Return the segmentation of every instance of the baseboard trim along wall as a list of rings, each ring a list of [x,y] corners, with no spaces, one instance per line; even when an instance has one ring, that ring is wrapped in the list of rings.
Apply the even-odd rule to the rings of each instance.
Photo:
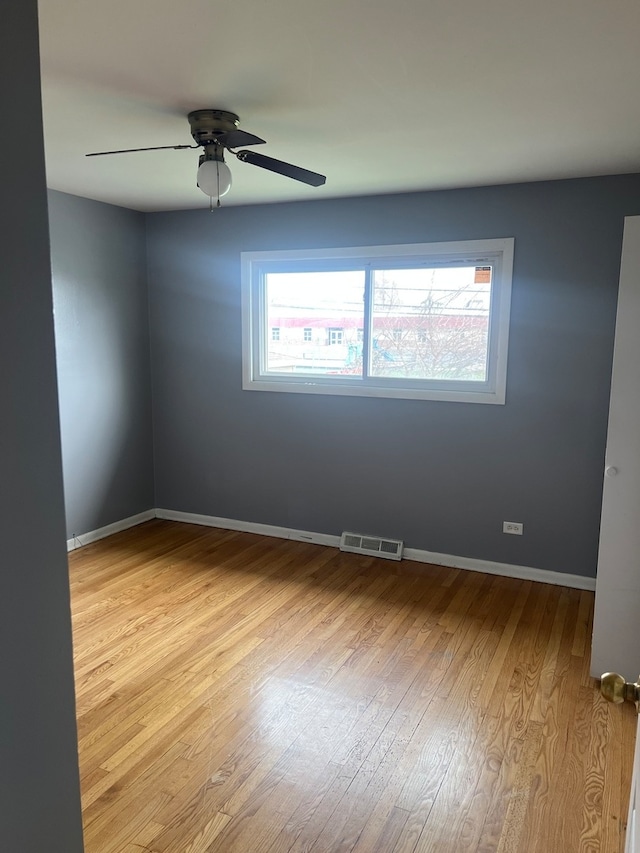
[[[338,548],[340,544],[340,536],[299,530],[271,525],[164,509],[152,509],[95,530],[75,536],[67,541],[67,550],[71,551],[154,518],[172,521],[258,534]],[[502,576],[545,583],[583,590],[595,590],[595,578],[540,569],[433,552],[412,548],[404,548],[403,559]]]
[[[533,581],[585,590],[595,590],[595,578],[522,566],[438,553],[414,548],[404,548],[403,559]],[[174,521],[253,533],[281,538],[308,542],[337,548],[340,544],[340,536],[317,533],[269,525],[163,509],[155,509],[156,518]]]
[[[293,539],[297,541],[306,541],[311,543],[334,547],[339,547],[340,541],[340,536],[310,532],[264,524],[242,521],[231,519],[163,509],[155,509],[156,518],[168,520],[252,533],[286,539]]]
[[[117,522],[110,524],[98,529],[81,534],[74,535],[71,539],[67,540],[67,551],[69,552],[86,545],[143,523],[156,517],[156,512],[153,508]]]
[[[405,548],[403,554],[404,559],[496,575],[569,587],[577,589],[595,591],[596,583],[595,578],[578,575],[523,566],[430,552],[419,549]]]

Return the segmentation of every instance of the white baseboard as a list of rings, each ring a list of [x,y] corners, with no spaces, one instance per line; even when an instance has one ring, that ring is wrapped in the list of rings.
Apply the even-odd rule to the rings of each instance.
[[[67,541],[67,551],[69,552],[86,545],[140,524],[156,517],[155,509],[151,509],[95,530],[74,536]]]
[[[71,551],[154,518],[251,533],[339,548],[340,536],[211,516],[164,509],[151,509],[101,528],[73,537],[67,541],[67,551]],[[532,567],[509,564],[439,553],[413,548],[404,548],[403,559],[502,576],[563,586],[584,590],[595,590],[595,578],[540,569]]]
[[[404,559],[496,575],[562,586],[584,590],[595,590],[595,578],[523,566],[450,555],[411,548],[405,548],[403,554]]]
[[[290,539],[335,547],[339,547],[340,541],[340,536],[310,532],[264,524],[198,514],[162,509],[155,509],[156,518],[205,526],[252,533],[286,539]]]
[[[414,548],[404,548],[403,559],[520,579],[527,580],[585,590],[595,590],[595,578],[523,566],[502,563],[438,553]],[[304,531],[282,527],[164,509],[155,509],[155,518],[252,533],[280,538],[313,543],[337,548],[340,544],[340,536]]]

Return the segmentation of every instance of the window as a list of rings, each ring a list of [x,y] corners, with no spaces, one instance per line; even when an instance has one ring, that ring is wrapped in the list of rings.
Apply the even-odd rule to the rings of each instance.
[[[243,318],[243,389],[287,392],[374,396],[504,404],[513,247],[513,238],[490,240],[321,250],[242,253]]]

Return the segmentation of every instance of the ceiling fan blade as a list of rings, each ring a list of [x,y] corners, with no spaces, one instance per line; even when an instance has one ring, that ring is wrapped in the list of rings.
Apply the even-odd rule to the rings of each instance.
[[[233,148],[241,146],[263,144],[266,142],[262,138],[239,129],[235,129],[226,133],[220,140],[225,147]]]
[[[238,158],[243,161],[282,175],[315,187],[326,184],[326,176],[302,168],[252,151],[241,151],[239,152],[234,152]]]
[[[183,145],[156,146],[145,148],[126,149],[109,151],[95,152],[84,155],[88,157],[100,156],[114,154],[139,152],[144,151],[162,150],[171,149],[175,150],[186,149],[194,149],[200,147],[196,145],[181,144]]]

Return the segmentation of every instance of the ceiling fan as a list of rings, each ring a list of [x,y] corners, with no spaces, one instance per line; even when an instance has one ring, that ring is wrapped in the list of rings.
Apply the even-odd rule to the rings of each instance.
[[[253,151],[232,149],[240,147],[263,144],[266,140],[238,128],[239,116],[232,112],[216,109],[203,109],[190,112],[188,118],[191,132],[195,145],[186,144],[95,152],[85,155],[89,157],[145,151],[169,149],[179,150],[203,148],[204,153],[200,155],[197,176],[197,186],[208,196],[213,208],[213,199],[217,197],[217,206],[220,207],[220,198],[229,191],[232,181],[231,171],[224,160],[224,151],[228,151],[242,161],[316,187],[325,184],[326,180],[325,176]]]

